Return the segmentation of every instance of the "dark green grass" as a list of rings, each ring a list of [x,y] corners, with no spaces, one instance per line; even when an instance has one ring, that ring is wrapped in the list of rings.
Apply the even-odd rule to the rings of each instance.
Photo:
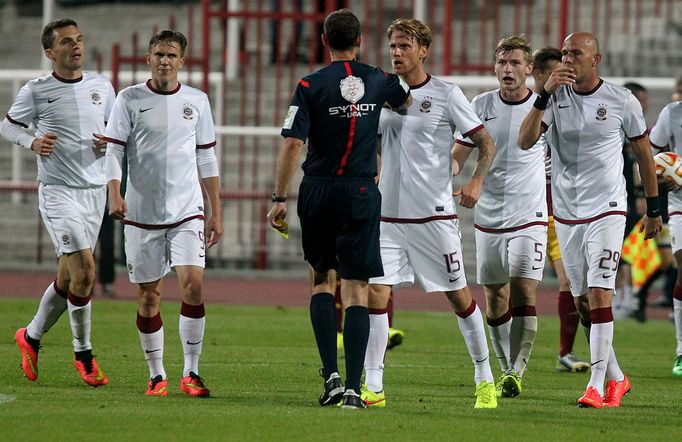
[[[557,373],[554,369],[558,343],[558,318],[540,318],[538,336],[520,398],[502,400],[497,410],[473,410],[473,369],[453,314],[398,312],[395,323],[407,333],[403,344],[387,354],[385,381],[389,407],[383,410],[351,411],[317,406],[323,380],[317,374],[319,364],[307,313],[304,309],[234,307],[218,305],[207,306],[207,329],[200,370],[212,392],[211,399],[192,399],[178,392],[183,359],[177,331],[178,305],[165,303],[162,310],[166,335],[165,366],[169,377],[170,395],[166,398],[144,397],[148,374],[135,329],[135,305],[129,302],[96,300],[93,313],[93,350],[109,377],[109,385],[94,390],[81,382],[73,366],[70,333],[66,316],[43,338],[38,382],[24,380],[19,367],[20,356],[13,340],[15,330],[30,321],[38,301],[0,299],[0,402],[12,395],[14,401],[0,403],[0,440],[87,440],[278,440],[492,440],[677,440],[680,426],[682,381],[670,375],[674,353],[674,327],[666,321],[651,321],[643,326],[630,321],[616,323],[616,348],[621,364],[633,383],[632,394],[624,399],[621,409],[577,409],[573,403],[583,393],[589,374]],[[584,336],[580,330],[575,351],[588,358]]]

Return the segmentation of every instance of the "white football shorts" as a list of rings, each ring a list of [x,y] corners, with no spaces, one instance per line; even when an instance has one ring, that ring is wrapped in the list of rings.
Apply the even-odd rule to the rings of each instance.
[[[621,215],[609,215],[591,222],[576,224],[563,224],[556,221],[556,230],[559,241],[563,263],[568,279],[571,292],[574,297],[587,294],[592,287],[614,290],[615,280],[621,253],[626,217]]]
[[[106,190],[105,186],[93,188],[74,188],[66,186],[40,183],[38,190],[39,204],[39,209],[41,216],[55,248],[55,252],[58,257],[62,255],[86,249],[94,251],[97,241],[104,213],[106,201]]]
[[[495,233],[488,233],[475,228],[477,280],[478,284],[503,284],[508,283],[511,277],[521,277],[541,281],[543,276],[546,255],[547,233],[547,226],[541,225],[535,225],[514,231]]]
[[[396,287],[413,285],[416,280],[425,292],[450,291],[462,289],[467,285],[461,248],[461,236],[458,219],[436,220],[416,224],[380,222],[380,247],[384,273],[384,277],[370,278],[369,283],[388,285]]]
[[[205,263],[204,220],[194,219],[186,222],[177,227],[164,229],[145,229],[130,225],[124,225],[124,235],[127,264],[129,278],[132,283],[146,283],[159,280],[169,272],[171,268],[186,265],[204,267]]]
[[[682,249],[682,215],[673,215],[669,217],[668,227],[669,227],[670,244],[672,249],[673,254]]]

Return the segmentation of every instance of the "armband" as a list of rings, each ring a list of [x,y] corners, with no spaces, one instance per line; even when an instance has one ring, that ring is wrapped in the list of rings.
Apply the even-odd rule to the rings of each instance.
[[[272,202],[286,202],[287,198],[287,196],[285,195],[278,195],[274,193],[272,195]]]

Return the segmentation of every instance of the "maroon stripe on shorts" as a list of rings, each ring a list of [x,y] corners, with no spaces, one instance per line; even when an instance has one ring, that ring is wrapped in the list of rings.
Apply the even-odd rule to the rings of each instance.
[[[180,315],[191,318],[201,318],[205,317],[205,307],[203,303],[196,305],[192,305],[182,302]]]
[[[81,297],[75,295],[69,290],[67,294],[67,298],[70,303],[75,306],[82,307],[86,305],[90,302],[91,296]]]
[[[138,330],[143,333],[148,334],[154,333],[161,329],[163,324],[159,311],[155,316],[151,317],[145,317],[141,316],[138,311],[136,323]]]
[[[464,311],[463,312],[459,312],[455,311],[456,315],[461,318],[466,318],[470,316],[475,310],[477,304],[476,303],[474,299],[472,299],[471,303],[468,308]]]
[[[510,320],[511,320],[512,316],[511,310],[508,310],[505,314],[500,317],[495,319],[487,318],[486,319],[488,325],[494,327],[504,324]]]
[[[537,316],[536,311],[536,307],[531,305],[523,305],[521,306],[513,307],[512,312],[512,316],[518,317],[519,316]]]
[[[590,309],[591,323],[595,324],[613,322],[613,316],[611,307],[605,307],[601,308]]]

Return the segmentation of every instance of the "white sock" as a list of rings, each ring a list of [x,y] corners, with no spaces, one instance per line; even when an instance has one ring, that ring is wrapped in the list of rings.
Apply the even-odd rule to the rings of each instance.
[[[674,320],[676,332],[677,347],[676,354],[677,356],[682,355],[682,300],[677,299],[673,298],[673,308]]]
[[[383,389],[383,381],[384,361],[388,340],[389,329],[387,313],[377,314],[369,313],[369,319],[370,329],[364,364],[365,372],[365,380],[368,390],[380,393]]]
[[[606,371],[606,380],[615,380],[619,382],[624,381],[624,374],[621,369],[618,362],[612,344],[611,346]]]
[[[589,332],[590,336],[591,372],[590,380],[587,386],[596,388],[600,395],[604,395],[604,383],[608,362],[610,358],[612,349],[613,329],[614,325],[612,321],[603,323],[593,323]]]
[[[27,333],[29,337],[38,340],[42,338],[43,334],[50,330],[50,329],[67,309],[67,302],[66,298],[58,294],[55,288],[55,283],[53,282],[46,289],[42,297],[37,311],[33,319],[27,327]]]
[[[90,341],[91,329],[91,301],[88,299],[87,303],[83,306],[74,305],[71,301],[67,301],[67,305],[72,333],[73,339],[73,346],[74,352],[78,352],[93,349]]]
[[[184,360],[183,377],[189,376],[189,372],[191,371],[198,375],[199,371],[198,367],[199,363],[199,358],[202,351],[205,326],[205,316],[200,318],[193,318],[180,315],[179,320],[179,330],[184,356]]]
[[[141,346],[143,350],[145,358],[148,364],[151,379],[161,374],[163,380],[167,378],[163,365],[164,345],[164,330],[162,326],[160,329],[152,333],[144,333],[138,330]]]
[[[502,372],[507,371],[510,367],[510,333],[512,321],[509,320],[503,324],[496,326],[488,325],[491,342]]]
[[[483,381],[494,382],[493,375],[490,366],[489,351],[485,334],[485,328],[481,312],[476,304],[474,311],[468,316],[463,318],[457,315],[458,324],[475,368],[474,377],[476,386]]]
[[[537,316],[513,316],[510,328],[510,358],[512,367],[518,372],[520,376],[523,376],[529,359],[537,332]]]

